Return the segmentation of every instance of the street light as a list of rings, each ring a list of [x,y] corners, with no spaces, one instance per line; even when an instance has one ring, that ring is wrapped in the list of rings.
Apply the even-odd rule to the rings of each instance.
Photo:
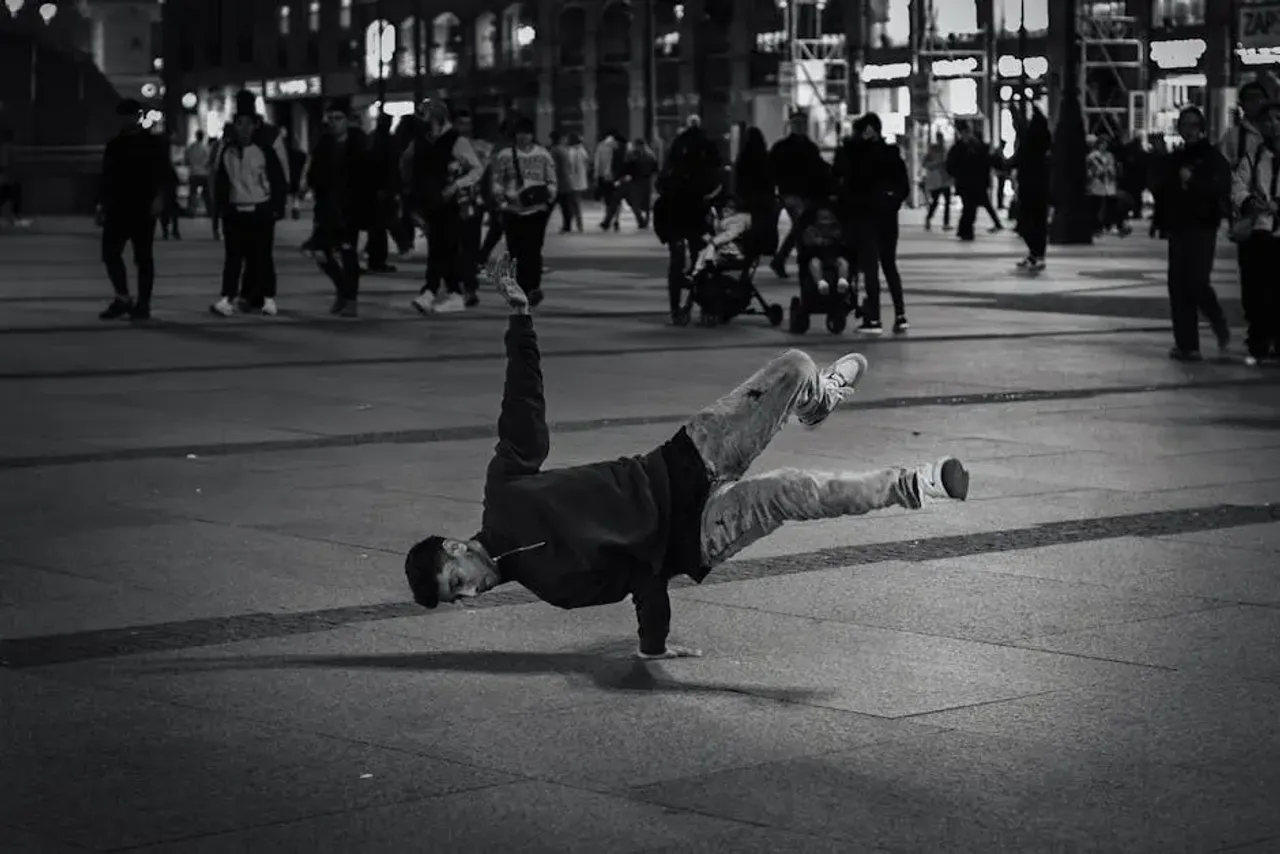
[[[38,12],[46,25],[50,24],[53,18],[57,15],[58,9],[54,3],[44,3],[39,7]]]

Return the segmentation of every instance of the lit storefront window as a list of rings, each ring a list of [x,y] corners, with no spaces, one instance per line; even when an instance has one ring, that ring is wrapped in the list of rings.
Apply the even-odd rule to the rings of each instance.
[[[496,65],[497,53],[497,24],[496,15],[490,11],[482,14],[477,18],[474,26],[475,34],[476,68],[481,69],[492,69]]]
[[[461,20],[454,13],[443,13],[435,18],[432,28],[433,32],[430,71],[434,75],[451,75],[457,70],[459,62],[459,47],[461,42],[462,30]]]
[[[1003,31],[1009,33],[1016,33],[1023,24],[1023,0],[995,0],[995,20]],[[1025,26],[1029,33],[1039,33],[1049,30],[1049,0],[1025,0]]]
[[[417,53],[414,48],[417,31],[417,22],[413,16],[409,16],[399,25],[399,44],[398,55],[396,64],[398,73],[401,77],[411,78],[417,76],[419,70],[417,66]]]
[[[385,79],[391,75],[391,70],[396,52],[396,29],[394,25],[384,20],[371,23],[366,29],[365,44],[365,74],[367,79],[372,80]]]
[[[1154,0],[1154,4],[1152,20],[1155,28],[1164,28],[1183,27],[1199,25],[1205,23],[1206,0]]]

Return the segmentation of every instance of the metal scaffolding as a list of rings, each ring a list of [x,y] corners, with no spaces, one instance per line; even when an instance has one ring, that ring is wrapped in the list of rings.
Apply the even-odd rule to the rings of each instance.
[[[810,109],[816,106],[820,111],[821,131],[816,135],[819,140],[837,139],[846,116],[851,82],[848,47],[843,33],[825,33],[822,16],[829,0],[777,0],[785,11],[789,48],[789,62],[792,81],[791,108]],[[847,4],[852,8],[861,7],[859,3]]]
[[[1138,18],[1114,13],[1117,5],[1108,3],[1083,3],[1076,18],[1081,51],[1080,86],[1086,133],[1106,134],[1116,138],[1145,131],[1147,122],[1146,56]]]

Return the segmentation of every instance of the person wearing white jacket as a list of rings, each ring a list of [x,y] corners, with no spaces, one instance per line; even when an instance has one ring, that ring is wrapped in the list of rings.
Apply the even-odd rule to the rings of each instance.
[[[1259,361],[1280,357],[1280,290],[1277,286],[1277,272],[1280,268],[1280,198],[1277,193],[1280,177],[1280,101],[1269,105],[1255,121],[1263,140],[1250,157],[1243,158],[1236,167],[1233,178],[1232,202],[1238,225],[1251,225],[1251,234],[1238,241],[1242,299],[1247,326],[1247,364],[1256,365]]]
[[[552,206],[559,193],[557,170],[551,154],[534,140],[534,128],[531,120],[522,117],[514,123],[514,146],[503,150],[494,159],[492,173],[492,195],[501,213],[508,248],[516,263],[517,281],[528,296],[531,305],[536,307],[543,299],[541,283],[545,234]]]

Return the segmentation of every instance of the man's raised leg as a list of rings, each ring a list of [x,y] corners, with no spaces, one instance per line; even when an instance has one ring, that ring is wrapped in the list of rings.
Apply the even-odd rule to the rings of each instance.
[[[685,428],[707,467],[713,482],[733,481],[741,478],[793,413],[807,426],[813,427],[822,422],[853,388],[867,369],[866,358],[851,353],[821,371],[806,353],[794,349],[781,353],[734,390],[691,418]]]
[[[935,499],[965,500],[968,493],[968,472],[956,458],[947,458],[936,463],[909,468],[896,467],[868,473],[848,473],[830,474],[792,469],[778,470],[724,485],[714,491],[707,502],[702,518],[702,544],[704,568],[723,562],[789,521],[807,521],[859,515],[895,506],[914,510]]]

